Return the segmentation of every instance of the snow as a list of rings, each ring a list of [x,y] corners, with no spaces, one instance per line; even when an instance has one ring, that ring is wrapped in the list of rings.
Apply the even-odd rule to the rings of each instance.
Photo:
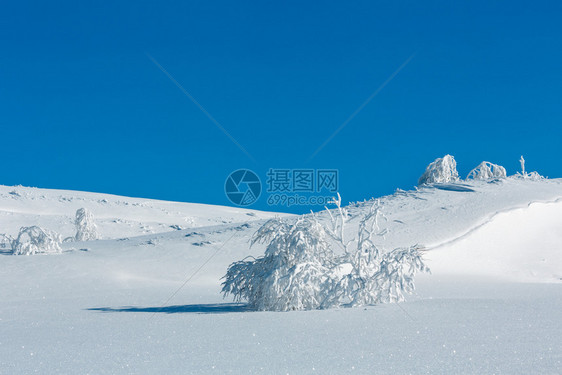
[[[562,280],[562,229],[562,201],[558,200],[550,203],[533,203],[526,207],[499,213],[493,217],[484,225],[477,228],[469,234],[453,242],[433,249],[431,253],[436,259],[432,264],[435,271],[444,274],[448,273],[453,274],[463,273],[500,278],[516,282],[549,282]]]
[[[169,202],[88,193],[17,187],[0,187],[0,232],[16,235],[21,226],[37,225],[73,237],[75,210],[84,207],[92,212],[103,240],[62,244],[62,254],[15,256],[0,248],[0,374],[57,373],[126,374],[168,373],[173,374],[254,374],[428,373],[437,374],[466,373],[562,373],[562,360],[562,179],[537,181],[507,178],[497,182],[475,181],[427,186],[381,198],[380,205],[388,220],[380,225],[390,231],[378,245],[389,249],[416,244],[425,245],[427,263],[433,273],[416,276],[416,292],[403,303],[354,308],[277,313],[248,311],[247,307],[222,299],[220,282],[229,264],[250,255],[263,255],[264,246],[249,247],[249,239],[262,223],[276,214],[234,208]],[[362,212],[369,209],[371,201],[349,205],[349,229],[356,232]]]
[[[131,198],[105,194],[33,188],[18,186],[14,187],[0,186],[0,233],[18,233],[20,227],[36,225],[56,231],[65,238],[76,235],[75,218],[74,213],[83,207],[93,214],[99,231],[104,238],[117,238],[169,231],[179,228],[189,228],[239,222],[254,219],[267,219],[275,216],[271,213],[265,213],[254,210],[189,203],[180,203],[138,198]]]

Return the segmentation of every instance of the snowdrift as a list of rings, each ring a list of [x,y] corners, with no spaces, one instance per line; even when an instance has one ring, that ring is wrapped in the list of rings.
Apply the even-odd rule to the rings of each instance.
[[[440,274],[467,275],[521,282],[562,282],[562,201],[557,200],[549,203],[531,203],[528,207],[509,210],[498,213],[480,226],[475,228],[465,235],[434,248],[428,254],[429,261],[434,272]]]

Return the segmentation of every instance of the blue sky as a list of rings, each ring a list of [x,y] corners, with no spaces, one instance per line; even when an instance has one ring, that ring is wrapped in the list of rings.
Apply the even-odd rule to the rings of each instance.
[[[0,130],[2,149],[1,184],[82,190],[172,200],[231,205],[224,193],[224,182],[231,171],[244,167],[255,171],[264,181],[268,168],[338,168],[343,201],[361,200],[413,187],[429,162],[447,153],[455,155],[462,176],[484,159],[504,165],[511,175],[519,169],[518,157],[525,155],[528,168],[550,177],[562,177],[560,145],[562,116],[561,96],[562,78],[562,5],[555,2],[463,2],[373,1],[308,3],[299,2],[225,2],[197,1],[158,2],[4,2],[0,18]],[[253,157],[252,161],[148,58],[152,56]],[[310,161],[310,156],[413,54],[408,64]],[[269,207],[264,196],[251,208],[301,212],[322,207]]]

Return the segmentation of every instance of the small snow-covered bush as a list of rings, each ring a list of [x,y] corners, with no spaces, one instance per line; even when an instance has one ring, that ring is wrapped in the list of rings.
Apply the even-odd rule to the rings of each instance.
[[[506,169],[502,166],[485,161],[484,161],[468,173],[467,179],[482,180],[494,179],[499,178],[506,178],[507,174],[506,173]]]
[[[442,158],[438,158],[433,162],[429,164],[425,171],[423,175],[419,178],[418,185],[438,183],[446,183],[455,182],[459,180],[459,176],[456,167],[456,161],[452,155],[446,155]]]
[[[386,252],[374,245],[373,236],[383,236],[387,231],[379,229],[379,220],[382,216],[378,200],[360,222],[357,238],[345,242],[344,237],[347,214],[339,198],[334,201],[338,209],[337,216],[330,213],[331,225],[324,225],[314,216],[301,217],[294,224],[278,218],[269,220],[257,231],[252,240],[252,245],[258,242],[268,244],[264,256],[256,259],[238,261],[230,265],[224,278],[222,291],[225,296],[231,294],[236,301],[247,300],[250,307],[260,310],[282,311],[295,310],[305,310],[343,306],[357,306],[402,301],[405,293],[411,293],[414,288],[413,277],[419,271],[429,271],[422,259],[422,249],[416,246]],[[343,250],[343,254],[336,254],[332,249],[332,244]]]
[[[62,251],[60,245],[62,241],[61,237],[59,234],[37,226],[33,226],[29,227],[23,227],[21,228],[17,237],[12,243],[12,251],[14,255],[32,255],[38,253],[58,253]]]
[[[322,302],[322,292],[323,286],[327,279],[333,255],[327,241],[327,236],[322,226],[316,221],[303,217],[292,224],[278,218],[272,219],[267,222],[257,231],[252,239],[252,244],[264,242],[268,243],[264,257],[248,261],[242,261],[234,263],[228,268],[222,290],[224,294],[233,294],[235,301],[247,300],[250,306],[258,310],[266,310],[281,311],[314,309],[319,308]]]
[[[338,194],[338,199],[334,201],[339,211],[339,219],[335,220],[332,216],[332,226],[328,231],[332,236],[345,250],[345,254],[339,258],[337,263],[341,266],[351,267],[351,272],[335,279],[326,292],[327,296],[322,307],[333,307],[342,305],[359,306],[381,303],[399,302],[404,300],[404,294],[411,293],[414,289],[414,277],[417,272],[429,272],[429,268],[424,263],[422,259],[422,248],[417,245],[404,248],[398,248],[388,252],[376,245],[374,239],[378,237],[383,237],[387,233],[386,229],[380,229],[379,222],[387,219],[381,212],[380,200],[376,200],[368,212],[362,218],[359,225],[357,237],[350,241],[345,242],[339,233],[343,234],[347,213],[341,206],[341,199]]]
[[[10,235],[2,234],[0,234],[0,249],[12,249],[12,244],[14,240]]]
[[[94,218],[91,212],[85,208],[81,208],[76,211],[76,215],[75,222],[76,230],[75,241],[86,241],[99,239],[99,235],[97,231],[97,227],[94,222]]]
[[[521,166],[521,172],[517,172],[516,175],[512,176],[513,178],[530,180],[534,181],[538,181],[543,180],[546,178],[538,173],[538,172],[534,171],[530,172],[530,173],[526,171],[525,166],[525,160],[523,156],[521,156],[520,161],[519,159]]]
[[[525,179],[534,181],[538,181],[546,179],[545,177],[541,175],[537,172],[536,171],[532,171],[532,172],[527,173],[524,175],[517,174],[517,177]]]

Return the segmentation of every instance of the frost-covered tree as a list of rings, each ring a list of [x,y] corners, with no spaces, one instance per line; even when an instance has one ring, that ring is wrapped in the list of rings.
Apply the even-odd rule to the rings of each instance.
[[[533,172],[527,173],[524,176],[523,174],[523,178],[528,180],[537,181],[543,180],[546,178],[535,171],[531,171]]]
[[[251,243],[261,242],[268,243],[264,257],[234,263],[228,268],[222,290],[225,295],[232,294],[236,301],[247,300],[250,306],[259,310],[282,311],[365,305],[403,300],[404,294],[412,292],[414,275],[419,271],[430,271],[423,262],[421,247],[415,246],[386,252],[375,245],[374,236],[383,236],[387,231],[379,229],[379,220],[384,217],[381,212],[380,202],[376,201],[360,222],[357,237],[347,241],[344,237],[347,212],[341,205],[340,195],[334,201],[337,207],[335,216],[330,212],[330,225],[324,225],[314,216],[302,217],[292,224],[280,219],[269,220],[254,235]],[[336,245],[344,251],[337,255],[331,248]]]
[[[10,235],[2,234],[0,234],[0,248],[3,249],[12,249],[12,244],[14,240]]]
[[[14,255],[32,255],[38,253],[58,253],[62,251],[60,245],[62,241],[61,237],[59,234],[37,226],[33,226],[29,227],[23,227],[21,228],[17,237],[12,243],[12,251]]]
[[[375,237],[384,237],[388,230],[380,228],[380,221],[386,219],[381,209],[380,200],[376,200],[370,208],[369,212],[364,215],[359,224],[357,237],[346,244],[346,253],[338,259],[338,264],[352,268],[350,272],[338,278],[332,280],[332,284],[326,289],[326,298],[322,307],[330,307],[342,305],[359,306],[404,301],[404,293],[411,293],[414,289],[413,279],[417,272],[429,272],[429,268],[424,263],[422,259],[422,248],[418,245],[405,248],[400,248],[387,252],[375,244]],[[340,209],[341,199],[338,194],[338,199],[334,201],[341,216],[346,213]],[[355,244],[355,250],[350,250],[350,244]],[[344,223],[343,217],[340,222]]]
[[[506,169],[502,166],[485,161],[484,161],[475,168],[468,173],[467,179],[482,180],[494,179],[501,178],[506,178]]]
[[[328,277],[329,269],[333,255],[326,240],[327,236],[322,226],[316,221],[302,216],[293,225],[279,218],[272,219],[265,223],[253,236],[251,244],[268,242],[264,257],[259,258],[252,261],[242,261],[232,264],[228,269],[222,289],[224,294],[232,294],[237,301],[244,299],[248,301],[249,305],[258,310],[266,310],[281,311],[314,309],[319,308],[322,301],[322,288]]]
[[[446,155],[442,158],[437,158],[434,162],[430,163],[421,177],[419,178],[418,185],[438,183],[448,183],[455,182],[459,180],[459,176],[456,167],[456,161],[452,155]]]
[[[376,200],[368,212],[360,221],[358,231],[358,236],[346,242],[343,237],[347,216],[347,211],[341,207],[341,198],[339,194],[331,203],[335,204],[337,208],[335,216],[328,210],[331,226],[328,231],[331,236],[346,252],[337,261],[341,268],[351,269],[348,273],[334,277],[327,289],[326,296],[323,302],[323,308],[336,306],[346,303],[350,305],[358,305],[373,304],[377,302],[369,297],[373,294],[368,290],[367,279],[372,277],[378,268],[381,258],[381,250],[373,243],[373,236],[383,236],[387,232],[379,229],[379,220],[385,218],[380,209],[380,201]]]
[[[99,239],[99,235],[97,230],[97,226],[95,225],[94,218],[91,212],[85,208],[81,208],[76,211],[75,223],[76,229],[75,241],[86,241]]]
[[[526,171],[525,164],[525,160],[523,156],[521,156],[520,161],[519,159],[521,166],[521,172],[517,172],[516,175],[513,176],[514,178],[530,180],[535,181],[539,181],[545,179],[545,177],[541,175],[537,172],[536,171],[528,172]]]
[[[412,293],[415,289],[414,282],[414,277],[417,272],[429,272],[429,268],[424,264],[423,257],[422,247],[418,245],[408,247],[395,249],[383,255],[379,268],[374,275],[370,278],[372,285],[370,288],[374,300],[380,303],[399,302],[405,299],[404,295]]]

